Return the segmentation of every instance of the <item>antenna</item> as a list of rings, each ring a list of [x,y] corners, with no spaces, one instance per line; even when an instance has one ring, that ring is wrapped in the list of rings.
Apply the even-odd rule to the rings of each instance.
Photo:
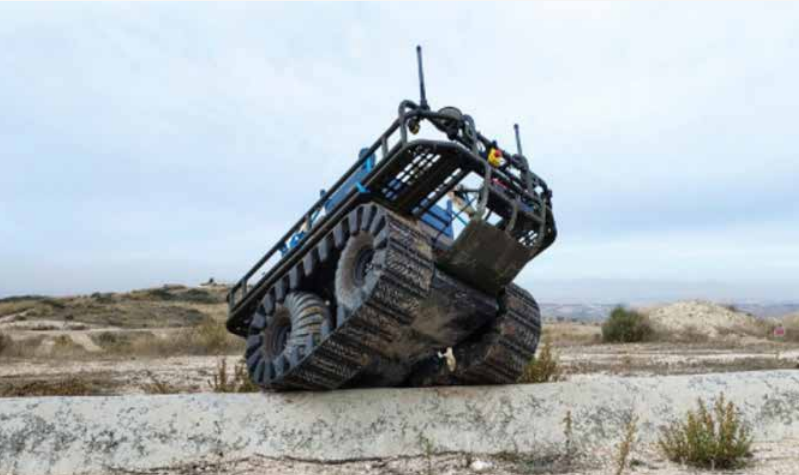
[[[518,123],[515,123],[514,126],[515,136],[517,148],[517,152],[519,155],[523,155],[522,148]]]
[[[425,87],[423,71],[422,52],[422,48],[418,44],[416,49],[417,55],[418,71],[420,90],[420,107],[423,109],[429,109],[428,103],[427,103]]]

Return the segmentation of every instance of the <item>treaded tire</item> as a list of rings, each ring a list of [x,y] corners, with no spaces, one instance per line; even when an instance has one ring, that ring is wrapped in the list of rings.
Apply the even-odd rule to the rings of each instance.
[[[259,365],[270,363],[276,360],[284,360],[294,353],[304,357],[310,352],[312,345],[320,343],[323,323],[330,318],[328,306],[318,295],[308,292],[296,291],[288,294],[282,304],[278,304],[268,316],[261,305],[250,325],[250,336],[247,341],[246,357],[251,378],[254,382],[259,383],[259,379],[256,375],[260,372]]]
[[[245,356],[251,379],[258,385],[269,390],[326,390],[341,387],[375,362],[391,356],[387,354],[388,348],[403,334],[429,293],[434,267],[430,237],[417,228],[417,223],[398,217],[374,203],[356,207],[310,250],[303,259],[267,290],[251,320]],[[348,285],[343,300],[336,299],[335,315],[330,314],[317,297],[312,301],[301,298],[293,305],[286,304],[291,294],[319,284],[318,277],[333,280],[324,283],[335,287],[334,274],[338,267],[338,260],[351,240],[350,253],[371,248],[375,251],[362,264],[369,264],[369,272],[363,272],[358,280],[341,278],[339,285]],[[295,311],[291,317],[296,319],[302,308],[323,308],[319,319],[297,321],[296,326],[309,334],[290,336],[279,355],[273,350],[268,353],[264,330],[271,326],[281,306],[284,317],[291,306]],[[348,258],[348,269],[358,268],[358,259]]]
[[[380,243],[381,248],[377,248],[376,239],[374,235],[364,232],[360,232],[348,240],[339,260],[335,275],[335,287],[337,304],[351,310],[360,308],[363,304],[368,299],[379,279],[380,270],[384,267],[385,259],[385,241]]]

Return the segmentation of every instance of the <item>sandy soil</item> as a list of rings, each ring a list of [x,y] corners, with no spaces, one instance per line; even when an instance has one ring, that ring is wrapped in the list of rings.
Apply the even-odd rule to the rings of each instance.
[[[4,361],[0,368],[0,394],[4,393],[3,386],[19,385],[36,381],[75,377],[92,383],[102,389],[100,393],[106,395],[129,394],[144,394],[152,392],[152,384],[157,383],[170,387],[173,392],[201,392],[210,391],[211,380],[222,357],[231,369],[240,360],[240,356],[181,356],[179,357],[130,359],[108,358],[92,360],[86,359],[80,361],[40,359],[15,359]]]
[[[210,382],[220,360],[217,356],[155,356],[159,354],[179,355],[184,353],[152,351],[150,357],[136,351],[115,354],[114,345],[105,348],[102,337],[123,337],[147,343],[157,340],[172,348],[188,325],[174,326],[174,315],[204,306],[208,315],[219,310],[222,291],[217,289],[166,287],[128,293],[59,299],[55,303],[48,299],[5,302],[6,313],[0,317],[0,331],[24,350],[14,354],[5,353],[0,368],[0,395],[13,393],[6,388],[37,382],[73,378],[90,381],[95,394],[132,394],[152,392],[154,382],[176,392],[197,392],[210,390]],[[545,337],[551,339],[568,379],[601,377],[605,375],[640,376],[776,369],[791,369],[799,367],[799,343],[766,340],[760,323],[753,323],[753,317],[715,304],[691,301],[677,303],[649,310],[649,317],[654,323],[671,325],[670,330],[689,329],[698,325],[716,335],[697,342],[612,345],[600,344],[600,325],[569,322],[547,322],[544,327]],[[225,357],[231,369],[240,358],[236,355]],[[63,340],[71,342],[65,350]],[[219,322],[221,332],[227,335]],[[210,303],[198,304],[194,300]],[[121,311],[125,318],[117,317]]]
[[[644,376],[668,374],[694,374],[731,371],[799,368],[799,344],[766,345],[758,344],[737,348],[721,347],[705,344],[651,344],[570,346],[556,348],[567,379],[594,378],[606,376]],[[182,356],[163,358],[155,357],[125,358],[89,355],[78,359],[25,358],[5,358],[0,368],[0,394],[6,393],[2,388],[37,381],[75,377],[88,381],[101,389],[100,394],[139,394],[151,392],[154,381],[167,385],[175,392],[202,392],[211,390],[211,380],[222,357],[214,356]],[[238,355],[223,356],[230,369],[241,359]]]
[[[699,344],[649,343],[643,344],[568,346],[559,348],[561,363],[570,376],[603,374],[647,376],[669,374],[695,374],[717,372],[776,369],[792,369],[799,368],[799,343],[769,344],[756,341],[734,345],[719,345],[712,343]]]

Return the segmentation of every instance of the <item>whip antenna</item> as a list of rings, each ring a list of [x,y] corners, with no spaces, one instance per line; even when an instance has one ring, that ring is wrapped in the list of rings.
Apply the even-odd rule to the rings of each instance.
[[[515,123],[514,126],[515,136],[517,148],[517,152],[519,155],[523,155],[522,148],[518,123]]]
[[[427,103],[423,71],[422,50],[421,46],[418,44],[416,49],[417,55],[418,71],[420,91],[420,107],[423,109],[429,109],[428,103]]]

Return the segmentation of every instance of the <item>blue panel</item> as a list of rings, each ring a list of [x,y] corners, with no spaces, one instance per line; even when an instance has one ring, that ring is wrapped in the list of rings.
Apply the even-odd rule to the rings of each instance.
[[[448,200],[446,209],[434,204],[427,212],[423,214],[421,218],[423,222],[450,238],[454,238],[454,232],[452,222],[454,218],[454,214],[452,208],[452,202]]]
[[[330,198],[325,204],[325,211],[328,213],[332,211],[349,193],[354,188],[356,188],[363,193],[367,190],[360,184],[374,167],[375,161],[375,156],[371,155],[366,161],[363,166],[354,172]],[[362,149],[359,154],[362,159],[368,149]]]

